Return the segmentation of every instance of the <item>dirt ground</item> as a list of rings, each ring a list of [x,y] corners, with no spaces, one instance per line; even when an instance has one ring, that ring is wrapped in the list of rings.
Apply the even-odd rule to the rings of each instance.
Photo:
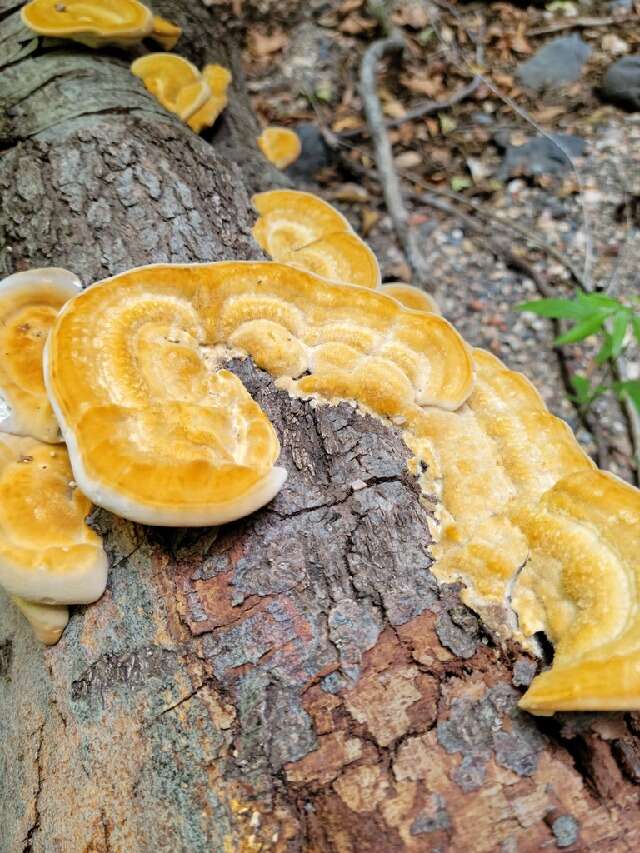
[[[417,197],[427,191],[439,192],[438,198],[486,228],[491,240],[523,260],[559,296],[572,296],[576,287],[563,259],[583,273],[587,287],[629,299],[640,292],[637,200],[640,193],[640,112],[627,112],[605,102],[598,90],[605,70],[614,60],[639,50],[638,9],[622,0],[604,2],[552,2],[547,7],[492,3],[399,0],[391,21],[404,35],[406,47],[402,57],[391,57],[379,68],[378,91],[386,117],[400,123],[389,130],[397,172],[402,177],[405,197],[443,312],[472,344],[487,348],[534,381],[552,411],[569,422],[587,449],[607,468],[632,481],[634,476],[627,421],[613,393],[596,400],[585,423],[569,398],[566,372],[590,373],[595,349],[591,341],[564,349],[564,363],[552,346],[555,334],[551,321],[514,311],[515,304],[541,296],[532,278],[505,261],[505,254],[456,216],[431,208]],[[237,0],[232,4],[213,1],[215,10],[229,15],[231,27],[243,21],[245,72],[254,107],[263,125],[310,126],[326,163],[316,170],[301,163],[293,185],[318,193],[340,207],[376,251],[385,281],[412,278],[384,205],[359,91],[359,67],[366,47],[382,35],[374,3],[358,0],[299,3],[274,0]],[[532,91],[520,85],[516,69],[552,39],[578,36],[592,50],[575,82]],[[527,175],[528,163],[505,174],[504,149],[546,134],[572,134],[584,141],[584,151],[556,174],[542,167],[538,175]],[[406,114],[425,102],[446,101],[478,73],[484,78],[470,97],[412,121]],[[638,351],[628,344],[628,377],[639,378]],[[558,251],[560,259],[536,247],[542,241]]]

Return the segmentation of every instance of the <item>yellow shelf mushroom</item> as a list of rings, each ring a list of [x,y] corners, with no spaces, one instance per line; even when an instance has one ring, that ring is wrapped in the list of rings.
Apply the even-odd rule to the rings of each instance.
[[[48,445],[34,439],[0,434],[0,585],[12,595],[39,604],[54,604],[87,603],[97,600],[104,591],[107,574],[107,562],[100,538],[84,521],[92,506],[75,486],[68,455],[64,447]]]
[[[81,283],[75,275],[63,269],[45,268],[16,273],[0,281],[0,393],[11,410],[11,414],[0,422],[0,431],[35,437],[45,442],[60,442],[61,438],[56,420],[46,395],[42,373],[42,353],[48,333],[61,306],[81,290]]]
[[[211,96],[211,90],[195,65],[177,54],[167,53],[151,53],[135,60],[131,66],[131,72],[142,80],[144,85],[168,111],[176,114],[185,121],[201,109]]]
[[[258,146],[267,159],[279,169],[284,169],[297,160],[301,152],[301,140],[295,132],[285,127],[270,126],[265,128],[257,140]]]
[[[153,31],[153,16],[150,10],[137,0],[68,0],[32,0],[21,9],[21,17],[26,26],[40,35],[74,40],[92,48],[96,48],[109,44],[115,44],[122,47],[129,47],[137,43]]]
[[[188,125],[195,133],[199,133],[206,127],[211,127],[226,106],[228,101],[227,91],[232,79],[231,73],[226,67],[210,64],[203,67],[202,76],[209,88],[211,94],[201,107],[192,114],[187,120]]]
[[[347,219],[334,208],[313,194],[290,190],[276,190],[255,194],[252,199],[252,203],[259,215],[252,232],[258,244],[273,260],[280,261],[291,253],[332,234],[340,232],[353,232]]]
[[[301,394],[326,393],[357,399],[379,414],[411,414],[426,404],[457,408],[472,389],[473,373],[470,352],[457,333],[439,316],[404,310],[394,299],[363,288],[329,282],[302,271],[274,263],[229,262],[200,265],[161,265],[141,268],[99,283],[69,302],[59,314],[47,348],[45,373],[48,392],[68,446],[75,477],[81,489],[97,504],[132,520],[161,525],[217,525],[247,514],[272,499],[283,483],[287,472],[275,466],[280,445],[271,425],[234,375],[208,367],[205,348],[217,345],[242,350]],[[344,346],[345,360],[338,366],[325,356],[339,343],[351,340],[356,346]]]
[[[535,679],[519,705],[536,714],[549,714],[559,710],[637,710],[640,706],[640,521],[640,491],[610,475],[593,469],[563,477],[535,506],[515,505],[509,516],[526,534],[531,554],[516,583],[513,599],[526,632],[544,631],[554,644],[555,652],[552,668]]]
[[[11,600],[25,617],[31,626],[36,639],[46,645],[55,645],[61,637],[69,621],[69,609],[63,605],[44,605],[26,600],[12,595]]]
[[[181,28],[159,16],[154,16],[149,8],[137,0],[32,0],[21,9],[21,17],[24,24],[39,35],[72,40],[92,48],[99,48],[106,45],[115,45],[125,48],[133,47],[146,37],[150,37],[168,50],[173,49],[181,34]]]
[[[423,290],[411,285],[401,282],[394,282],[383,285],[382,289],[384,293],[396,299],[407,308],[439,314],[442,313],[435,299]]]
[[[322,238],[303,247],[280,257],[279,261],[308,271],[322,277],[335,281],[347,283],[375,289],[380,286],[381,276],[376,256],[365,242],[353,232],[338,232]]]

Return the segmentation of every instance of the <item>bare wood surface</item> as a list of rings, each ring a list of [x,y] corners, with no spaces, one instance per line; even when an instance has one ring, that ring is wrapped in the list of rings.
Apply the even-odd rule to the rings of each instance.
[[[231,364],[269,416],[280,435],[289,482],[273,503],[254,516],[225,528],[169,531],[133,525],[97,510],[92,522],[104,535],[111,565],[107,594],[95,605],[76,608],[60,645],[43,651],[4,595],[0,599],[0,853],[307,851],[533,851],[549,849],[627,851],[639,850],[640,717],[636,715],[563,715],[540,721],[517,711],[516,700],[536,667],[515,648],[501,648],[459,600],[456,588],[438,585],[430,571],[428,512],[406,467],[409,454],[398,431],[345,405],[326,409],[291,399],[248,362]],[[213,147],[164,114],[127,73],[123,55],[55,47],[35,52],[27,39],[27,54],[5,66],[12,82],[0,132],[0,270],[9,273],[30,265],[57,264],[75,269],[86,282],[152,261],[192,261],[254,257],[246,185],[269,180],[268,166],[213,136]],[[214,18],[165,2],[162,12],[186,25],[186,43],[218,44]],[[0,0],[0,33],[11,16],[11,0]]]

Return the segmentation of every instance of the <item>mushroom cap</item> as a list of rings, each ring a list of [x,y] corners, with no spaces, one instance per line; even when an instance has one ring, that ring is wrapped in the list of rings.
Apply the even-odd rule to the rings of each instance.
[[[203,106],[212,93],[196,66],[181,56],[171,53],[157,52],[148,54],[135,60],[131,65],[131,72],[142,80],[145,86],[168,111],[178,114],[183,120],[187,119]]]
[[[150,38],[161,45],[165,50],[169,51],[173,49],[178,41],[182,33],[182,29],[166,19],[155,14],[152,19],[152,29],[150,34]]]
[[[231,72],[222,66],[211,64],[204,67],[202,75],[210,90],[211,94],[204,104],[188,118],[187,123],[195,133],[199,133],[206,127],[211,127],[228,103],[227,89],[232,79]]]
[[[435,299],[430,295],[421,289],[403,282],[393,282],[381,286],[384,293],[396,299],[406,307],[411,309],[440,314],[442,313]]]
[[[562,478],[535,506],[515,506],[510,515],[526,535],[529,543],[530,557],[514,587],[514,603],[527,632],[543,630],[555,644],[553,667],[535,679],[520,703],[521,708],[542,715],[564,710],[637,710],[640,706],[640,610],[638,598],[640,586],[640,491],[610,474],[593,469]]]
[[[152,31],[152,12],[138,0],[32,0],[20,10],[23,23],[38,34],[51,37],[68,38],[91,47],[112,43],[129,46],[139,41]]]
[[[46,442],[57,442],[61,440],[57,422],[46,395],[42,371],[42,355],[46,338],[59,310],[65,302],[81,290],[81,283],[74,274],[60,268],[43,268],[13,274],[0,282],[0,393],[6,400],[12,411],[0,424],[0,431],[32,436]]]
[[[99,536],[84,523],[91,507],[90,502],[76,487],[65,447],[47,445],[31,438],[0,435],[0,583],[10,594],[41,604],[87,603],[98,599],[104,591],[107,574],[107,561]]]
[[[276,190],[259,193],[253,196],[252,204],[260,215],[251,232],[262,249],[274,260],[280,261],[292,252],[318,240],[338,232],[352,232],[352,228],[346,218],[330,205],[311,193],[291,190]]]
[[[279,169],[284,169],[297,160],[300,155],[302,148],[300,139],[294,131],[284,127],[270,126],[265,128],[257,140],[257,144],[267,159]]]
[[[13,595],[12,600],[31,625],[35,638],[46,645],[55,645],[59,640],[69,620],[69,612],[67,607],[63,605],[44,605],[29,601]]]
[[[276,377],[288,378],[297,393],[350,397],[385,415],[394,394],[411,411],[426,403],[455,408],[468,396],[474,379],[470,354],[462,339],[442,317],[405,310],[395,300],[373,291],[321,279],[303,271],[275,263],[225,262],[199,265],[159,265],[140,268],[96,284],[68,303],[58,317],[44,357],[47,388],[68,446],[76,482],[93,501],[125,517],[150,524],[183,525],[220,524],[247,514],[270,500],[283,484],[287,472],[275,466],[280,444],[270,423],[236,377],[224,370],[216,372],[207,365],[207,347],[224,346],[240,348]],[[335,367],[322,359],[322,352],[351,339],[360,360],[357,365]],[[349,387],[346,377],[353,374],[358,379]],[[296,381],[308,369],[315,372]]]
[[[370,248],[357,234],[350,232],[337,232],[311,243],[280,258],[281,262],[303,269],[327,279],[374,289],[380,286],[381,277],[377,258]]]

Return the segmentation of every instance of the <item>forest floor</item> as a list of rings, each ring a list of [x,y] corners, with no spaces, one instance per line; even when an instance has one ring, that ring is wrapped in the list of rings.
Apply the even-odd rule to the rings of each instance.
[[[443,311],[471,344],[488,349],[534,381],[551,410],[569,422],[588,451],[597,456],[601,465],[632,481],[634,474],[628,424],[614,393],[603,394],[590,408],[587,427],[570,399],[569,373],[590,376],[593,385],[602,379],[593,363],[594,339],[564,349],[561,358],[553,345],[555,333],[550,320],[513,310],[519,302],[540,298],[540,286],[563,298],[574,295],[578,286],[566,263],[580,272],[585,287],[629,300],[640,293],[640,112],[621,110],[598,91],[606,69],[615,61],[640,50],[639,7],[626,0],[583,2],[555,0],[544,8],[506,3],[448,2],[444,0],[401,0],[396,5],[392,23],[402,31],[406,46],[402,56],[391,56],[379,67],[378,91],[386,118],[398,124],[388,130],[407,207]],[[384,280],[412,279],[383,200],[359,90],[360,65],[366,48],[383,34],[367,0],[234,0],[207,0],[220,13],[225,6],[251,24],[243,31],[245,71],[253,105],[262,124],[286,125],[304,134],[303,158],[289,172],[297,187],[318,193],[340,207],[377,253]],[[576,79],[567,83],[550,79],[536,90],[522,84],[519,69],[546,45],[563,38],[552,61],[541,60],[548,77],[561,76],[577,61]],[[471,96],[412,120],[407,115],[424,103],[447,101],[478,74],[482,76]],[[640,378],[638,348],[630,341],[627,348],[628,379]],[[544,134],[570,134],[571,163]],[[518,152],[518,146],[536,138],[545,150]],[[453,210],[445,213],[424,202],[424,193]],[[547,243],[556,253],[538,247]],[[465,222],[455,211],[472,218]]]

